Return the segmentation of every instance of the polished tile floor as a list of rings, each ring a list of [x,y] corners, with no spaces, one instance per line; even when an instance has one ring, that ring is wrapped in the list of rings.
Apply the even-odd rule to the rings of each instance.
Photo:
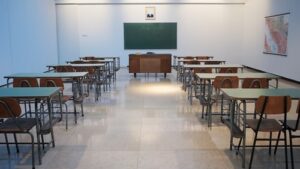
[[[46,148],[43,158],[43,165],[37,165],[37,169],[237,169],[241,168],[241,158],[229,149],[229,130],[220,121],[218,117],[213,119],[213,126],[210,130],[205,119],[201,119],[200,114],[201,107],[196,99],[192,105],[188,104],[186,92],[181,89],[181,83],[177,82],[175,71],[165,79],[162,75],[151,75],[140,74],[135,78],[128,74],[128,69],[121,69],[118,73],[116,82],[109,92],[104,93],[99,101],[95,102],[93,95],[86,99],[84,106],[85,116],[79,118],[77,126],[70,115],[69,130],[65,131],[65,121],[58,123],[54,128],[56,143],[56,148]],[[5,146],[0,146],[0,169],[27,169],[31,168],[30,146],[22,146],[20,154],[16,156],[14,146],[11,146],[13,152],[8,156]],[[279,169],[284,168],[284,158],[283,152],[281,148],[277,155],[268,156],[268,149],[258,148],[255,154],[253,169],[262,169],[266,168]],[[295,149],[296,168],[300,168],[300,149]],[[295,87],[295,84],[280,81],[280,86],[287,87]],[[252,133],[249,129],[247,143],[252,143]],[[251,150],[247,150],[247,166]],[[22,135],[19,140],[29,139]],[[4,140],[2,134],[0,139]]]

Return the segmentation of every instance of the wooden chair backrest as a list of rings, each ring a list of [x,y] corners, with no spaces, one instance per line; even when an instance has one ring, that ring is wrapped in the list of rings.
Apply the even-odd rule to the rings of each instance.
[[[19,117],[21,114],[21,108],[17,100],[12,98],[1,98],[0,101],[0,118],[8,118]]]
[[[255,112],[261,114],[283,114],[289,112],[291,107],[291,100],[290,96],[260,96],[257,100],[255,104]]]
[[[83,64],[87,62],[80,60],[75,60],[77,61],[72,61],[69,63],[74,64]]]
[[[207,65],[216,64],[221,64],[223,62],[219,61],[208,61],[204,63]]]
[[[63,91],[64,87],[64,84],[61,78],[41,78],[40,81],[40,86],[43,87],[61,87]]]
[[[239,84],[239,80],[237,76],[216,76],[214,81],[213,84],[215,89],[226,88],[238,88]]]
[[[242,88],[269,88],[269,80],[265,78],[247,78],[243,80],[242,84]]]
[[[196,60],[192,60],[190,61],[183,61],[184,64],[189,64],[187,65],[194,64],[200,64],[200,62]]]
[[[106,63],[100,60],[90,60],[85,63],[92,64],[97,64]]]
[[[193,72],[194,70],[194,73],[212,73],[212,68],[194,68]]]
[[[185,57],[184,58],[184,59],[188,59],[193,60],[195,58],[192,56],[187,56]]]
[[[73,67],[72,66],[68,66],[64,65],[65,66],[56,66],[55,69],[56,72],[74,72],[75,71]]]
[[[40,86],[38,84],[38,82],[36,78],[14,78],[13,81],[13,87],[36,87]]]
[[[86,56],[82,58],[85,60],[95,60],[97,58],[94,56]]]
[[[232,68],[220,68],[219,73],[237,73],[238,72],[238,68],[234,67]]]
[[[198,60],[208,60],[210,58],[207,56],[196,56],[195,58]]]

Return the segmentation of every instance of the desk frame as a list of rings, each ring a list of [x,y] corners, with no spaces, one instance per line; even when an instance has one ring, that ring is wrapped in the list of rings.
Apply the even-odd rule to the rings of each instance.
[[[243,140],[242,145],[243,149],[242,156],[242,167],[245,168],[245,159],[246,153],[245,155],[246,143],[246,114],[247,116],[246,107],[246,100],[252,100],[256,101],[259,96],[289,96],[293,99],[300,99],[300,89],[222,89],[223,93],[230,99],[231,99],[230,112],[230,117],[229,121],[230,125],[229,124],[230,130],[230,149],[231,151],[234,144],[233,143],[233,138],[237,136],[235,136],[233,131],[233,127],[236,126],[234,119],[235,113],[235,105],[237,104],[237,100],[243,102],[243,110],[244,108],[243,115],[243,119],[242,136]]]

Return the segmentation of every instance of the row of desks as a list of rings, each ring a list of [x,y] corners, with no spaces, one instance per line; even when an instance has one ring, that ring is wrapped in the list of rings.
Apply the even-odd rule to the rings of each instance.
[[[77,89],[72,89],[74,95],[75,95],[74,91],[77,90],[80,95],[84,94],[83,93],[82,88],[82,82],[84,78],[87,78],[89,72],[50,72],[48,73],[17,73],[5,76],[7,80],[7,88],[0,88],[0,98],[13,98],[20,99],[25,100],[23,99],[45,100],[47,104],[48,118],[48,122],[43,123],[37,130],[39,130],[39,135],[50,133],[51,135],[51,142],[54,148],[55,145],[53,129],[54,121],[56,120],[53,115],[53,111],[51,105],[51,101],[54,96],[62,97],[60,92],[62,90],[58,87],[19,87],[9,88],[9,84],[11,83],[13,78],[56,78],[69,79],[73,79],[73,83],[77,85],[71,85],[72,87],[76,86]],[[110,57],[112,58],[101,59],[101,63],[92,63],[76,64],[54,65],[47,65],[48,69],[54,68],[60,66],[71,66],[77,68],[77,67],[82,68],[87,68],[92,67],[100,70],[109,64],[106,63],[112,63],[112,68],[114,72],[114,77],[116,77],[116,71],[118,70],[117,65],[119,68],[116,61],[121,61],[116,57]],[[39,121],[39,111],[36,106],[35,112],[35,116]],[[41,159],[39,156],[39,160],[41,164]],[[61,106],[60,109],[62,111]]]
[[[246,100],[256,100],[260,96],[289,96],[293,99],[300,99],[300,89],[284,88],[278,88],[279,86],[278,79],[279,81],[280,77],[276,75],[269,73],[243,73],[243,66],[238,64],[224,64],[226,61],[222,62],[223,64],[214,65],[210,65],[200,64],[210,61],[206,60],[199,61],[199,64],[181,64],[190,62],[194,63],[196,59],[188,61],[184,59],[178,59],[178,65],[180,65],[184,72],[189,72],[192,74],[191,70],[198,68],[210,68],[214,69],[214,73],[195,73],[194,76],[198,80],[208,82],[212,87],[212,83],[216,76],[237,76],[241,80],[248,78],[265,78],[271,80],[275,80],[274,88],[268,89],[244,89],[240,88],[232,89],[221,89],[221,90],[225,97],[231,100],[230,109],[230,117],[228,121],[229,126],[230,130],[230,150],[233,146],[233,138],[237,137],[238,138],[243,138],[242,147],[243,151],[242,152],[242,167],[245,168],[245,157],[246,141],[245,143],[246,137],[246,113],[247,115],[246,106]],[[236,111],[235,106],[239,102],[243,103],[243,109],[244,107],[242,123],[236,122]],[[219,68],[237,68],[241,70],[237,73],[217,73]],[[237,135],[235,129],[238,128],[241,134]],[[236,123],[243,124],[242,127],[237,127]],[[183,82],[183,87],[187,83],[184,77]],[[192,103],[192,97],[189,95],[190,102]]]
[[[213,69],[213,72],[216,73],[222,68],[236,68],[240,69],[240,72],[243,72],[243,66],[238,64],[218,64],[210,65],[192,64],[184,64],[186,65],[182,65],[177,71],[177,78],[182,80],[184,90],[185,88],[186,90],[186,86],[189,82],[187,81],[187,77],[190,76],[192,76],[193,73],[192,70],[197,69],[202,69],[209,68]]]

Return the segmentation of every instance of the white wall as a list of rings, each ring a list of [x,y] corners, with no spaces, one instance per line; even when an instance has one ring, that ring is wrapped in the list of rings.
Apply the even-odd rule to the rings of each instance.
[[[300,81],[300,71],[299,67],[300,59],[300,45],[300,1],[298,0],[248,0],[245,6],[244,31],[243,53],[242,58],[242,63],[251,67],[283,76],[292,79]],[[289,20],[288,41],[288,57],[267,54],[263,54],[265,19],[263,17],[278,14],[285,13],[290,12]]]
[[[0,32],[1,37],[0,46],[1,59],[5,61],[1,61],[0,84],[6,82],[1,78],[5,75],[20,72],[41,72],[46,70],[46,65],[49,64],[57,63],[57,45],[56,22],[55,4],[53,0],[11,0],[0,0],[0,21],[1,25]]]
[[[171,53],[175,55],[212,55],[220,59],[225,59],[231,62],[238,63],[242,50],[243,22],[243,13],[244,5],[239,3],[237,4],[151,4],[96,4],[90,5],[86,4],[82,5],[78,4],[57,4],[57,18],[59,41],[59,56],[62,63],[68,60],[76,59],[80,56],[90,55],[103,56],[117,56],[121,57],[121,65],[125,67],[128,63],[128,53],[145,52],[149,50],[124,50],[123,27],[123,22],[177,22],[177,50],[150,50],[159,53]],[[144,15],[146,6],[156,6],[156,21],[145,20]]]
[[[3,76],[8,74],[11,73],[12,69],[11,68],[12,63],[12,59],[10,56],[10,42],[9,23],[9,14],[8,9],[9,5],[8,0],[6,1],[2,0],[1,2],[0,0],[0,24],[1,22],[0,30],[0,35],[1,39],[0,40],[0,61],[1,59],[0,66],[0,85],[4,83],[4,79],[2,78]]]

